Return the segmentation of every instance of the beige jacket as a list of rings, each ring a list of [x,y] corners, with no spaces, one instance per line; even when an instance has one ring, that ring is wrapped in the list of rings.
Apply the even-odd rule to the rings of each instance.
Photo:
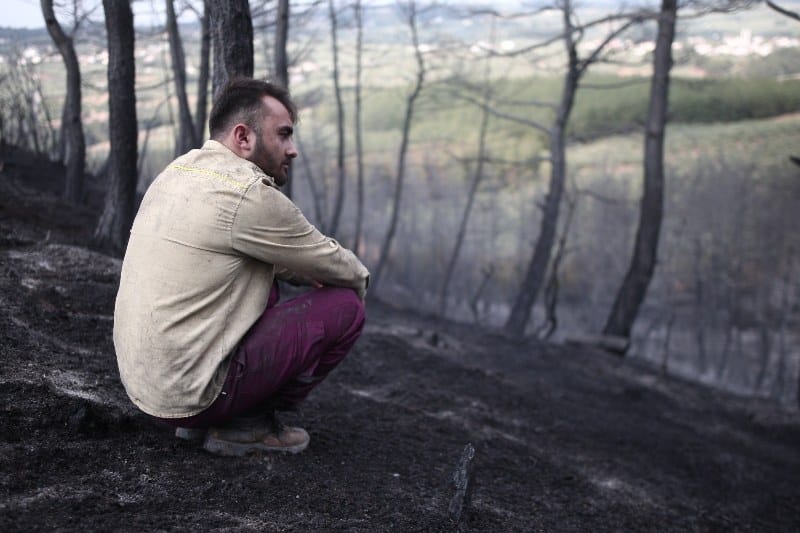
[[[195,415],[209,406],[220,392],[227,372],[228,356],[263,311],[277,270],[287,270],[329,285],[355,288],[363,298],[370,274],[354,254],[314,228],[291,201],[277,189],[272,178],[216,141],[207,141],[203,147],[178,158],[159,175],[147,191],[133,225],[122,268],[114,318],[114,343],[122,381],[131,400],[144,412],[164,419]]]

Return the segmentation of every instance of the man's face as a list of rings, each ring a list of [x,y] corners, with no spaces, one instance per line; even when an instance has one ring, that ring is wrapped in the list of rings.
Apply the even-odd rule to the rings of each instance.
[[[273,177],[277,185],[281,186],[287,183],[289,175],[289,171],[292,161],[298,154],[293,141],[293,124],[288,111],[277,99],[265,95],[263,100],[268,109],[266,116],[261,123],[261,134],[253,132],[256,137],[255,147],[248,160],[254,163],[267,174]]]

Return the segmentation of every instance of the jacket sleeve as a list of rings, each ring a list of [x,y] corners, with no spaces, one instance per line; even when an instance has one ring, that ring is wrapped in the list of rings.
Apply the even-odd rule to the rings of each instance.
[[[356,289],[363,300],[368,283],[369,272],[355,255],[335,240],[324,235],[309,223],[297,206],[278,190],[260,181],[253,184],[244,195],[234,217],[231,229],[231,243],[233,248],[243,254],[277,266],[280,271],[285,269],[320,282],[324,285],[338,286]]]

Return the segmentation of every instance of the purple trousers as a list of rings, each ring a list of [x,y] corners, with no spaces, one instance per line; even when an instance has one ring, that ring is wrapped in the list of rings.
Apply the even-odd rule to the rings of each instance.
[[[222,424],[241,414],[251,414],[274,407],[290,409],[305,398],[344,358],[361,334],[365,319],[364,304],[353,289],[330,287],[314,289],[296,298],[279,303],[279,289],[276,281],[271,291],[266,309],[247,333],[232,356],[226,379],[218,398],[206,410],[190,417],[159,420],[176,427],[199,428]]]

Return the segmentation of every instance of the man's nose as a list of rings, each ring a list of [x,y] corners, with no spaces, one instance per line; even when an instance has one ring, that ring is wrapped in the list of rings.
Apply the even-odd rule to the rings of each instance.
[[[296,158],[299,154],[295,145],[293,141],[291,141],[286,153],[287,156],[291,158]]]

